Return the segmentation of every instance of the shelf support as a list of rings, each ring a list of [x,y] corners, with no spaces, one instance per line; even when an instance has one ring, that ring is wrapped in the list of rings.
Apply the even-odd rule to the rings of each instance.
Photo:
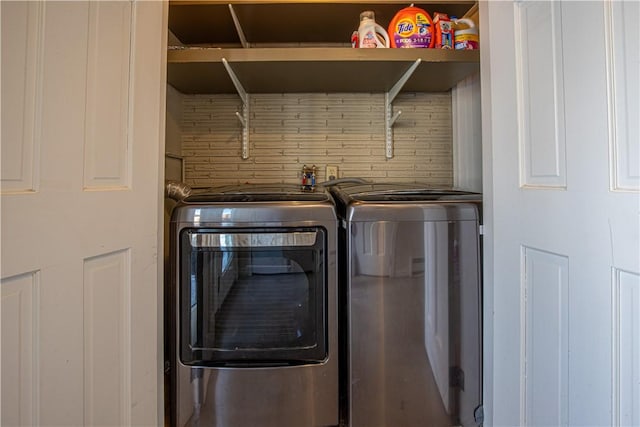
[[[222,62],[230,77],[242,101],[242,112],[237,112],[235,113],[242,126],[242,159],[249,159],[249,120],[250,96],[246,91],[226,59],[227,58],[222,58]]]
[[[404,85],[409,79],[422,60],[419,58],[414,62],[398,81],[389,91],[385,93],[385,155],[387,159],[393,158],[393,126],[401,113],[400,110],[393,114],[393,108],[392,103]]]
[[[247,48],[249,47],[249,43],[248,43],[241,25],[239,20],[236,14],[232,4],[228,4],[230,12],[232,18],[242,46],[243,48]]]

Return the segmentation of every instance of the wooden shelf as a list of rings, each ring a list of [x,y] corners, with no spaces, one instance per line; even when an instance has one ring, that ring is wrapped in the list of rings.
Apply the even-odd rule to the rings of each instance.
[[[248,93],[348,92],[388,92],[409,67],[419,58],[423,61],[404,86],[403,91],[414,92],[439,92],[449,90],[458,82],[468,76],[479,71],[479,51],[450,51],[430,49],[375,49],[329,48],[263,48],[259,49],[196,49],[172,50],[168,52],[168,82],[182,93],[192,94],[199,93],[235,93],[235,88],[222,63],[222,58],[226,58]]]
[[[421,63],[403,87],[404,92],[439,92],[449,90],[466,77],[479,71],[479,51],[452,51],[432,49],[352,49],[349,44],[352,31],[357,27],[360,11],[375,10],[377,22],[385,27],[398,10],[409,4],[405,1],[332,2],[320,1],[190,1],[170,1],[169,29],[181,43],[181,47],[171,47],[168,53],[168,82],[181,92],[188,94],[236,93],[235,88],[222,62],[225,57],[247,93],[355,92],[388,92],[416,60],[420,59]],[[440,1],[415,3],[431,14],[436,11],[461,17],[475,5],[474,1]],[[233,8],[250,48],[243,48],[228,5]]]

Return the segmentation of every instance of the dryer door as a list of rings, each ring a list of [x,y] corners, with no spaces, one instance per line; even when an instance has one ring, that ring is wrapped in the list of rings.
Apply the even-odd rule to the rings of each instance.
[[[269,365],[319,363],[327,358],[326,329],[326,231],[321,228],[278,229],[184,229],[181,236],[181,275],[179,306],[180,359],[185,365],[199,366]]]

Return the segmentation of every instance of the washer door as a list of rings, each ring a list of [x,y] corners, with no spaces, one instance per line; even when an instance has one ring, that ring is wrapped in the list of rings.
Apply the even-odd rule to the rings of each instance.
[[[179,305],[180,359],[183,364],[194,366],[272,365],[318,363],[327,359],[326,314],[326,231],[321,228],[291,229],[184,229],[181,236],[181,276]]]

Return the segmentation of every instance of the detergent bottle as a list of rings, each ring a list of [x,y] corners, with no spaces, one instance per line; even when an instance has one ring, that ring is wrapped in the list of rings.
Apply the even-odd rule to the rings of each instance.
[[[429,14],[423,9],[411,5],[399,11],[394,17],[389,25],[388,33],[391,39],[390,43],[392,48],[432,48],[435,41],[433,23]]]
[[[384,28],[375,22],[375,15],[373,11],[363,11],[360,15],[360,22],[358,30],[358,46],[361,48],[388,48],[390,44],[389,36]]]
[[[454,49],[454,30],[450,19],[447,14],[435,12],[433,17],[433,21],[435,28],[435,48],[440,49]]]
[[[479,43],[478,30],[473,20],[464,18],[462,19],[455,19],[454,48],[457,50],[475,50],[479,48]]]

